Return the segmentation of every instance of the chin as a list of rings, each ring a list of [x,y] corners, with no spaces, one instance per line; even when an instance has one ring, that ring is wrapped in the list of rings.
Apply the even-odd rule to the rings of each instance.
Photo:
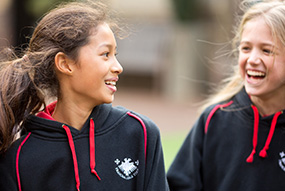
[[[252,89],[252,88],[245,87],[245,89],[248,95],[253,96],[258,96],[258,92],[257,91]]]
[[[257,97],[262,98],[267,95],[266,94],[264,91],[263,91],[252,88],[246,88],[246,90],[247,94],[251,96],[252,97]]]
[[[104,101],[104,103],[109,104],[113,102],[114,101],[114,97],[107,99]]]

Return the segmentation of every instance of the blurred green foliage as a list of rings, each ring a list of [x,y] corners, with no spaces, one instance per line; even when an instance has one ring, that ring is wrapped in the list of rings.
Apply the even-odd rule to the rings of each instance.
[[[172,0],[173,5],[176,16],[177,19],[182,22],[189,22],[202,19],[208,16],[209,14],[209,12],[207,6],[206,6],[204,1],[198,0]]]
[[[188,132],[184,132],[180,131],[182,132],[168,133],[166,133],[161,135],[162,146],[163,148],[165,165],[165,169],[168,170],[170,166],[173,161],[186,137],[187,133]]]
[[[53,8],[58,4],[62,2],[66,2],[71,0],[27,0],[25,6],[26,11],[32,15],[33,17],[38,18],[40,17],[49,10],[51,10]]]

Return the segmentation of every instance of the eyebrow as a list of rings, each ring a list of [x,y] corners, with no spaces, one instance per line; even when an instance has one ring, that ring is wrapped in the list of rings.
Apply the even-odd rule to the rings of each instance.
[[[265,42],[263,43],[259,43],[263,46],[271,46],[277,48],[277,46],[275,44],[271,43],[267,42],[269,43]],[[241,41],[240,44],[253,44],[249,41]]]
[[[108,43],[104,43],[100,45],[99,44],[99,48],[103,47],[107,47],[111,49],[113,48],[113,45]],[[117,50],[117,46],[115,46],[116,51]]]
[[[276,44],[268,42],[264,42],[259,44],[262,46],[268,46],[272,47],[277,50],[279,50],[279,48]],[[243,44],[253,44],[249,41],[242,41],[241,40],[240,45]]]

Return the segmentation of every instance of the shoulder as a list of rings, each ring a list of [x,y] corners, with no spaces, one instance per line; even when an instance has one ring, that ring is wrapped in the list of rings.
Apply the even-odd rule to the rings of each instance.
[[[245,91],[244,87],[243,89],[231,98],[231,99],[220,102],[210,106],[204,110],[203,114],[204,114],[206,118],[211,118],[213,114],[217,115],[221,114],[222,115],[236,113],[242,110],[245,110],[249,108],[252,104],[252,103],[249,96],[248,95]]]
[[[200,125],[198,126],[202,126],[204,128],[204,132],[207,133],[210,122],[215,118],[216,120],[218,115],[219,116],[218,118],[222,117],[223,119],[228,117],[225,116],[225,112],[229,111],[233,111],[233,110],[229,108],[231,108],[234,102],[233,100],[230,100],[223,102],[212,105],[206,108],[201,115],[198,121],[199,121]]]
[[[18,149],[21,144],[21,143],[25,137],[26,136],[22,137],[16,140],[8,149],[8,150],[0,155],[0,162],[1,160],[0,164],[2,164],[2,162],[7,160],[8,161],[12,159],[12,158],[16,158],[17,149]]]
[[[0,155],[0,176],[1,178],[2,174],[6,174],[7,176],[11,174],[14,174],[16,166],[16,162],[17,154],[22,142],[25,138],[27,136],[24,136],[20,138],[13,143],[8,150]]]
[[[29,139],[29,134],[25,134],[21,135],[17,140],[15,140],[6,152],[0,155],[1,157],[1,159],[6,158],[8,158],[15,157],[19,149],[21,149],[21,148],[25,142],[27,142],[28,137]]]
[[[146,130],[148,135],[150,134],[154,135],[158,135],[160,134],[159,129],[152,119],[151,119],[147,116],[134,111],[128,109],[121,106],[117,106],[112,108],[112,112],[120,115],[123,116],[123,117],[125,121],[128,125],[129,126],[135,125],[136,126],[140,126],[141,128]]]
[[[233,108],[242,108],[246,106],[250,106],[252,104],[249,96],[246,92],[244,88],[242,88],[239,92],[229,99],[221,102],[216,103],[207,107],[203,112],[202,114],[206,115],[206,116],[210,114],[213,110],[217,111],[219,110],[226,111],[230,111],[230,109],[232,109],[231,111],[234,111]],[[225,108],[227,108],[226,110],[222,110]]]
[[[159,133],[159,130],[156,124],[148,117],[139,113],[132,111],[128,111],[127,113],[130,118],[132,118],[137,121],[138,121],[143,127],[144,125],[148,132],[149,131],[153,133]]]

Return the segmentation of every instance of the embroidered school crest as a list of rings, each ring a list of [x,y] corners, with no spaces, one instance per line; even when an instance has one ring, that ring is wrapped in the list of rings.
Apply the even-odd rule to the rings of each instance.
[[[124,161],[119,161],[121,160],[117,159],[113,162],[115,162],[117,166],[115,169],[118,175],[122,178],[126,180],[129,180],[133,178],[137,175],[139,170],[138,168],[139,164],[139,160],[133,162],[131,158],[124,158]]]
[[[279,165],[284,172],[285,172],[285,155],[284,151],[283,151],[279,153],[281,159],[279,159]]]

